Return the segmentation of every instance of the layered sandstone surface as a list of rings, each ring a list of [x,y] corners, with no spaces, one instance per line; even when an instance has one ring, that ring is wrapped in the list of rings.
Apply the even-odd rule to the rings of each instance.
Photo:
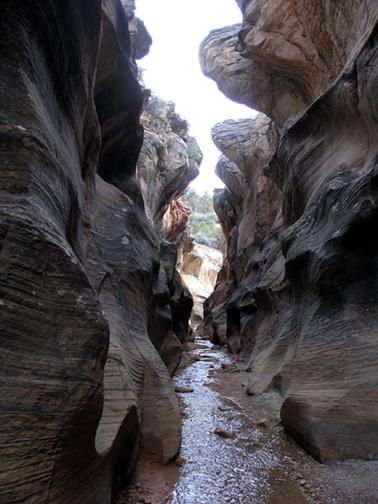
[[[222,264],[222,252],[218,250],[195,242],[191,236],[184,236],[180,242],[177,268],[184,283],[192,295],[193,299],[193,308],[190,319],[190,326],[193,331],[197,330],[204,320],[203,306],[205,301],[213,292],[216,282],[217,276]]]
[[[160,259],[163,267],[159,275],[163,278],[163,292],[160,288],[155,292],[152,300],[153,311],[159,316],[153,317],[150,323],[152,330],[151,339],[171,372],[177,368],[181,359],[182,344],[186,341],[189,329],[189,321],[193,305],[193,299],[188,289],[183,283],[177,270],[178,254],[178,245],[187,223],[190,211],[178,199],[185,191],[190,181],[198,175],[202,157],[202,153],[195,139],[189,135],[189,124],[176,113],[174,104],[163,100],[155,96],[151,96],[146,103],[141,119],[145,132],[144,141],[138,161],[136,174],[143,199],[147,217],[156,230],[160,241]]]
[[[136,66],[132,56],[141,57],[147,50],[150,42],[140,23],[135,20],[133,2],[126,2],[126,10],[119,0],[16,1],[3,0],[0,22],[0,306],[1,387],[0,410],[0,501],[6,503],[109,504],[129,476],[139,451],[149,460],[168,462],[179,450],[181,434],[179,411],[168,373],[178,365],[188,313],[180,315],[180,325],[175,318],[183,300],[175,289],[171,255],[177,253],[169,242],[163,242],[155,217],[151,220],[151,212],[168,206],[175,192],[166,178],[169,188],[160,187],[159,205],[146,209],[135,168],[144,137],[139,119],[144,97],[136,78]],[[128,21],[133,22],[131,46]],[[183,166],[174,167],[174,178]]]
[[[271,389],[278,390],[282,397],[281,417],[286,430],[319,460],[354,458],[374,459],[378,457],[378,314],[377,310],[378,142],[378,71],[378,4],[373,1],[304,2],[299,0],[261,1],[239,1],[244,17],[242,25],[213,31],[201,46],[202,68],[227,95],[267,114],[271,121],[263,116],[248,121],[226,122],[215,127],[212,136],[224,155],[216,168],[228,187],[215,195],[215,206],[227,239],[227,254],[214,292],[206,304],[207,328],[215,341],[226,343],[233,352],[240,352],[249,362],[250,379],[248,394],[259,394]]]
[[[221,90],[232,99],[245,104],[266,114],[282,127],[286,119],[312,103],[340,73],[347,61],[353,61],[377,21],[377,8],[375,0],[318,1],[298,0],[237,0],[243,14],[242,24],[215,30],[204,40],[201,50],[201,62],[204,73],[215,80]]]
[[[144,142],[137,165],[137,175],[145,205],[147,214],[157,229],[160,227],[161,235],[174,239],[178,237],[180,225],[182,209],[177,202],[178,198],[184,193],[190,181],[194,179],[199,173],[199,167],[202,161],[202,153],[195,139],[189,135],[189,124],[175,112],[175,105],[171,102],[167,102],[153,95],[149,100],[142,115],[141,120],[145,130]],[[165,220],[165,226],[163,220],[169,208],[170,211]],[[179,219],[174,218],[176,212]],[[171,219],[171,225],[166,221]],[[177,228],[177,234],[173,231]]]

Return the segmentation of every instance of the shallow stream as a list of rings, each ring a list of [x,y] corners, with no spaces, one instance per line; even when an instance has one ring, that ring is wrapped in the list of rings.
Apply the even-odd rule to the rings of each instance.
[[[264,431],[265,427],[251,427],[241,408],[234,399],[221,395],[211,385],[211,374],[224,367],[224,380],[228,378],[233,371],[231,357],[220,351],[211,351],[211,344],[207,341],[197,341],[198,345],[192,352],[201,359],[182,371],[174,380],[174,386],[188,386],[193,388],[193,393],[181,394],[184,400],[186,417],[183,422],[183,442],[180,456],[187,461],[181,471],[181,475],[167,504],[202,504],[226,503],[249,504],[255,502],[266,502],[266,497],[274,494],[274,485],[279,483],[278,474],[280,466],[286,462],[285,457],[274,452],[272,442],[266,443]],[[233,438],[223,438],[213,432],[218,428],[235,435]],[[304,501],[298,488],[297,496],[293,495],[292,503]]]
[[[146,464],[139,464],[134,483],[117,504],[354,504],[378,504],[378,462],[350,461],[332,464],[319,464],[302,450],[298,445],[285,434],[279,419],[280,398],[271,393],[256,397],[248,397],[245,392],[249,374],[239,369],[237,359],[219,349],[214,349],[209,341],[197,340],[185,357],[190,364],[180,369],[173,379],[173,384],[178,390],[189,389],[193,392],[178,393],[183,419],[183,439],[179,458],[164,468]],[[217,428],[225,437],[216,434]]]

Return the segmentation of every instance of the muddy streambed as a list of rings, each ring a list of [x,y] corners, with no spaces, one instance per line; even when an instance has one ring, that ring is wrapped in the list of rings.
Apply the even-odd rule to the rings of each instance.
[[[285,434],[279,420],[279,399],[273,392],[256,398],[247,396],[245,392],[248,376],[234,357],[220,350],[213,350],[210,342],[201,340],[191,346],[190,354],[186,356],[186,364],[172,380],[177,390],[193,390],[178,393],[183,419],[183,439],[179,459],[164,468],[142,463],[138,465],[133,484],[118,504],[227,504],[371,504],[378,503],[378,463],[356,461],[334,464],[319,464],[310,457],[293,441]]]

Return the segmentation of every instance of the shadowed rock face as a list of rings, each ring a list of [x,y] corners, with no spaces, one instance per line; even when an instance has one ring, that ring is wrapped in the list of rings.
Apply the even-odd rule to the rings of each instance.
[[[127,17],[131,43],[131,54],[134,59],[141,59],[149,53],[149,50],[152,43],[152,39],[142,20],[135,16],[136,5],[135,4],[135,0],[121,0]]]
[[[156,97],[152,97],[147,104],[141,119],[145,129],[145,138],[138,162],[137,169],[137,174],[146,209],[147,214],[156,227],[160,229],[162,235],[168,236],[162,225],[163,218],[167,211],[171,201],[176,200],[183,194],[189,183],[199,174],[199,167],[202,161],[202,153],[195,139],[189,136],[189,128],[187,122],[179,117],[172,102],[166,102]],[[176,203],[177,212],[181,212]],[[168,233],[172,234],[173,230],[169,229]],[[170,210],[176,209],[174,204]],[[177,219],[178,224],[181,219]]]
[[[207,327],[214,340],[226,343],[232,351],[241,351],[248,360],[251,373],[248,393],[259,394],[271,388],[278,389],[282,395],[281,417],[287,431],[319,460],[354,458],[374,459],[378,457],[378,370],[377,255],[378,153],[377,134],[378,122],[377,75],[378,40],[376,23],[378,8],[375,2],[287,2],[240,2],[245,18],[239,37],[233,27],[233,37],[241,42],[243,53],[232,53],[230,39],[222,45],[214,31],[203,44],[203,61],[212,61],[215,78],[222,90],[223,83],[222,58],[228,58],[228,84],[236,95],[249,93],[250,100],[241,100],[266,112],[276,123],[265,134],[266,149],[261,149],[261,141],[256,135],[260,118],[251,123],[250,143],[243,141],[246,122],[227,122],[214,128],[213,139],[227,157],[221,158],[217,168],[228,188],[215,194],[215,207],[224,229],[228,247],[227,255],[214,292],[206,304]],[[260,199],[264,214],[259,213],[259,198],[250,198],[257,186],[256,175],[270,179],[270,197]],[[258,86],[258,81],[268,69],[277,88]],[[260,65],[251,80],[247,63]],[[243,230],[241,226],[249,213],[248,224]],[[287,90],[295,94],[287,99]],[[211,50],[218,61],[211,60]],[[254,231],[261,224],[261,233]]]
[[[281,375],[288,388],[282,411],[282,418],[288,430],[321,459],[348,457],[377,458],[378,394],[378,373],[377,248],[378,201],[377,84],[378,43],[377,30],[374,30],[364,47],[339,80],[312,108],[287,131],[280,144],[271,167],[272,174],[284,191],[283,219],[287,228],[283,237],[283,246],[286,262],[286,274],[290,282],[293,313],[290,330],[292,334],[297,332],[297,346],[294,360],[288,369],[284,366]],[[311,127],[311,143],[302,135]],[[312,370],[305,363],[311,355]],[[328,428],[324,429],[324,418],[327,418]],[[290,161],[290,173],[286,170]]]
[[[138,121],[143,98],[134,74],[127,17],[119,0],[68,0],[64,2],[3,0],[2,4],[0,54],[0,345],[1,349],[0,502],[109,504],[129,476],[139,450],[146,458],[166,462],[177,453],[180,443],[180,416],[166,365],[172,370],[176,365],[181,346],[175,335],[178,350],[171,354],[164,348],[160,354],[156,348],[157,328],[151,325],[151,316],[161,325],[173,302],[166,276],[166,267],[161,260],[159,236],[146,214],[135,173],[136,163],[143,140],[143,130]]]
[[[193,304],[192,296],[182,282],[176,269],[177,257],[177,244],[188,220],[189,212],[178,200],[189,184],[199,174],[199,166],[202,160],[202,154],[195,139],[189,136],[189,128],[187,122],[176,113],[174,104],[152,96],[146,104],[141,119],[145,129],[144,141],[137,165],[137,176],[144,203],[147,216],[157,231],[160,239],[160,256],[164,271],[160,271],[158,287],[154,293],[152,315],[150,321],[152,340],[172,374],[180,363],[182,347],[187,338],[189,329],[189,320]]]
[[[226,185],[226,189],[216,192],[214,199],[214,207],[221,223],[226,240],[226,252],[223,265],[214,292],[206,302],[205,309],[207,330],[217,343],[227,343],[231,351],[238,352],[241,348],[240,327],[236,320],[234,330],[227,322],[227,305],[231,310],[230,296],[241,282],[249,263],[254,271],[253,260],[257,260],[261,243],[270,231],[281,202],[281,193],[275,184],[263,174],[263,169],[270,158],[277,140],[277,135],[271,122],[266,116],[261,115],[254,119],[232,120],[217,124],[212,131],[214,142],[223,154],[218,163],[216,172]],[[237,309],[235,306],[230,312],[235,314]]]

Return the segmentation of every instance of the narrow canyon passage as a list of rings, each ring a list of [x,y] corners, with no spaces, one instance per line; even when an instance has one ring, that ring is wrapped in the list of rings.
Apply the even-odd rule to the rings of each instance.
[[[378,504],[378,0],[1,0],[0,48],[0,504]]]
[[[248,373],[244,371],[245,363],[207,340],[196,339],[189,347],[181,367],[172,381],[178,395],[183,424],[181,451],[174,462],[164,467],[143,461],[139,463],[130,486],[120,497],[116,504],[327,504],[376,504],[378,492],[378,462],[351,461],[343,464],[320,465],[286,435],[280,421],[279,411],[280,399],[275,393],[268,393],[258,398],[250,398],[244,393],[248,382]]]

